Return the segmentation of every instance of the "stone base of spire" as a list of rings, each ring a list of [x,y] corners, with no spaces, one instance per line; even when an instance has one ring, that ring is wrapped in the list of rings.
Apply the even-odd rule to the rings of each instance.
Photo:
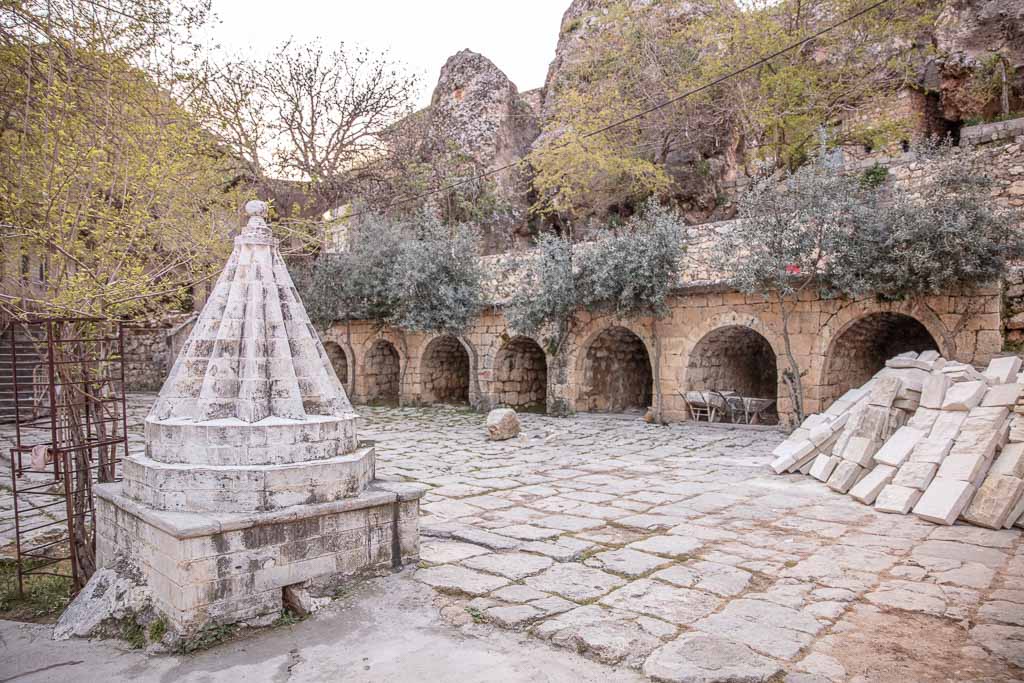
[[[419,500],[426,488],[418,485],[375,482],[358,496],[326,503],[293,506],[267,512],[243,513],[198,513],[155,510],[126,496],[120,483],[96,486],[96,550],[98,567],[107,567],[123,556],[142,572],[157,611],[164,615],[177,632],[185,636],[209,624],[247,623],[254,625],[270,623],[281,614],[283,590],[289,586],[340,581],[356,575],[399,566],[419,560]]]
[[[374,479],[374,448],[365,446],[352,452],[326,459],[268,465],[199,465],[159,462],[140,455],[132,456],[124,460],[124,494],[148,507],[158,510],[195,512],[240,513],[256,510],[267,511],[303,504],[324,503],[358,496]]]

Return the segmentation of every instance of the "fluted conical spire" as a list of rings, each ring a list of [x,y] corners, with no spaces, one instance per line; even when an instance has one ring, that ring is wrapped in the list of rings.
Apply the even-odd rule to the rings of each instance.
[[[150,414],[154,419],[185,418],[201,421],[223,418],[238,418],[246,422],[257,422],[270,416],[303,420],[307,415],[350,416],[352,407],[304,308],[266,222],[267,205],[259,200],[246,203],[247,222],[227,263],[169,375]]]

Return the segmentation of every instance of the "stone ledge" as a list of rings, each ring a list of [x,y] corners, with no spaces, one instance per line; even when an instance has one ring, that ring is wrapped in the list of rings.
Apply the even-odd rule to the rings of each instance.
[[[124,496],[121,483],[99,484],[94,487],[96,496],[177,539],[199,538],[215,534],[246,529],[254,526],[283,523],[363,509],[398,502],[416,500],[422,497],[428,487],[423,485],[386,482],[375,482],[359,496],[326,503],[301,505],[265,512],[235,513],[196,513],[155,510]]]
[[[374,447],[364,447],[351,453],[331,458],[272,465],[195,465],[159,462],[141,455],[129,457],[124,462],[124,494],[148,506],[162,510],[229,512],[277,509],[300,504],[310,504],[357,496],[374,478]]]
[[[159,462],[218,466],[245,465],[272,465],[329,459],[355,450],[358,445],[355,428],[358,416],[353,414],[342,416],[311,415],[302,421],[272,416],[250,424],[238,418],[225,418],[201,421],[184,418],[157,419],[151,416],[146,418],[145,429],[148,457]]]

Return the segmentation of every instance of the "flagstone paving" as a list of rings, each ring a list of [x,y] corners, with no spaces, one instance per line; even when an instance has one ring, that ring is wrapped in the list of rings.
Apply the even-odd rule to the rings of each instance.
[[[993,531],[967,526],[939,527],[911,517],[881,514],[806,477],[771,475],[768,454],[783,437],[779,432],[686,424],[663,427],[646,424],[636,416],[581,415],[567,420],[525,413],[522,437],[502,442],[487,442],[483,415],[454,408],[362,408],[361,438],[377,441],[377,477],[426,483],[431,488],[423,500],[421,563],[413,577],[436,591],[443,616],[455,625],[485,622],[570,649],[605,665],[632,667],[658,681],[768,680],[812,683],[822,681],[1007,681],[1024,679],[1024,542],[1019,531]],[[132,416],[140,419],[153,396],[131,396]],[[140,446],[141,418],[132,429],[134,447]],[[0,440],[11,437],[0,425]],[[0,494],[0,510],[10,497]]]
[[[882,514],[805,477],[772,475],[766,467],[771,449],[783,439],[781,432],[687,425],[653,426],[634,416],[581,415],[568,420],[525,414],[522,437],[504,442],[487,442],[481,415],[450,408],[408,409],[363,408],[362,436],[378,443],[378,477],[422,482],[432,487],[423,500],[421,568],[416,576],[466,608],[467,617],[527,633],[605,664],[631,666],[659,681],[782,680],[795,682],[840,681],[1020,680],[1024,674],[1024,545],[1019,531],[991,531],[967,526],[939,527],[912,517]]]

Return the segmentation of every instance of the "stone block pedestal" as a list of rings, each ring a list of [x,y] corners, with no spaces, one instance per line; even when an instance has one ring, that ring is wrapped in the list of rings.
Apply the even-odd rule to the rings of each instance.
[[[376,482],[357,496],[330,502],[300,505],[264,512],[239,513],[185,512],[156,510],[126,496],[120,484],[97,485],[97,566],[109,566],[118,556],[127,557],[144,573],[155,606],[181,634],[191,633],[209,624],[247,623],[255,625],[269,623],[280,615],[284,588],[310,582],[327,586],[353,576],[417,561],[419,552],[418,504],[425,488],[417,485]]]

